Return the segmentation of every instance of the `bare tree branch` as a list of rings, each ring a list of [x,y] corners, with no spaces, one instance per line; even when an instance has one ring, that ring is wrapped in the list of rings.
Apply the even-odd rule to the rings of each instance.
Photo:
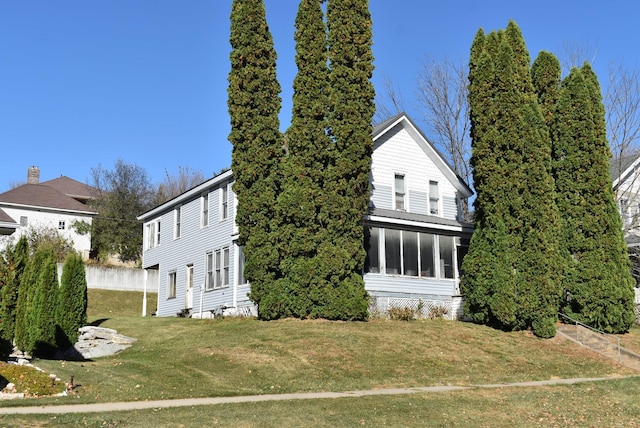
[[[434,142],[447,158],[457,174],[470,184],[471,170],[470,164],[471,148],[469,132],[470,124],[468,116],[468,101],[467,97],[468,69],[467,65],[461,61],[457,62],[445,57],[442,61],[427,55],[422,60],[418,73],[416,96],[420,110],[431,134],[438,139]]]
[[[377,92],[375,101],[376,107],[376,112],[374,116],[374,122],[379,123],[405,110],[404,105],[404,101],[401,93],[397,87],[394,84],[390,76],[383,73],[383,93]]]

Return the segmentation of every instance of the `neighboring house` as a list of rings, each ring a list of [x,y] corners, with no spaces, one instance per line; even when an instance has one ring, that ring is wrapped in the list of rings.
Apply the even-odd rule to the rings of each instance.
[[[368,214],[364,216],[366,260],[364,275],[366,289],[372,298],[370,310],[383,312],[393,306],[421,308],[426,316],[429,309],[446,308],[450,317],[460,315],[462,301],[459,288],[460,265],[473,231],[472,225],[462,222],[462,201],[472,195],[472,191],[454,171],[410,119],[403,113],[374,127],[372,163],[370,176],[371,194]],[[235,314],[256,314],[256,308],[246,295],[251,290],[243,275],[244,255],[237,242],[238,232],[235,222],[236,199],[232,190],[233,176],[230,170],[215,177],[138,217],[144,224],[143,269],[158,270],[158,316],[171,316],[187,313],[197,317],[207,317],[216,312]]]
[[[91,245],[90,234],[80,235],[73,229],[74,222],[83,221],[90,224],[97,213],[86,205],[91,196],[91,187],[66,177],[62,177],[45,182],[39,183],[39,168],[31,167],[28,172],[28,179],[27,183],[0,194],[0,209],[17,222],[16,233],[11,237],[16,240],[31,229],[46,228],[54,228],[66,239],[73,243],[74,249],[80,252],[84,258],[88,258]]]
[[[620,158],[612,158],[610,161],[610,173],[617,205],[621,215],[625,237],[629,245],[638,245],[640,233],[640,153]]]

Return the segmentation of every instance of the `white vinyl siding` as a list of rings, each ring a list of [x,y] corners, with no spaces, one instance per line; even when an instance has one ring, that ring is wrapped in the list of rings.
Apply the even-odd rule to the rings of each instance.
[[[459,218],[458,214],[451,215],[446,204],[448,199],[456,200],[457,190],[445,175],[423,149],[404,128],[398,127],[377,139],[374,143],[374,151],[372,155],[371,180],[371,205],[376,208],[383,209],[398,209],[395,202],[396,196],[396,174],[404,175],[405,193],[405,210],[410,213],[429,215],[437,215],[431,214],[430,199],[430,182],[437,183],[438,193],[437,216],[455,220]]]

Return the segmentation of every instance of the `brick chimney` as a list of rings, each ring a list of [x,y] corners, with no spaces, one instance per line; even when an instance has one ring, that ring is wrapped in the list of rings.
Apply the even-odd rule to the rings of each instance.
[[[37,184],[39,183],[40,171],[38,167],[36,166],[32,166],[28,168],[27,184]]]

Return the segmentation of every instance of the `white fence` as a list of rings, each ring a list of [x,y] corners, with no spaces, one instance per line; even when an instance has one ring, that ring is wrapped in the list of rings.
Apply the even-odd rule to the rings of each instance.
[[[107,267],[89,265],[85,265],[85,271],[88,288],[129,291],[144,291],[144,270],[139,268]],[[149,270],[147,281],[147,292],[158,292],[158,270]],[[58,275],[60,280],[62,272],[62,264],[58,264]]]

